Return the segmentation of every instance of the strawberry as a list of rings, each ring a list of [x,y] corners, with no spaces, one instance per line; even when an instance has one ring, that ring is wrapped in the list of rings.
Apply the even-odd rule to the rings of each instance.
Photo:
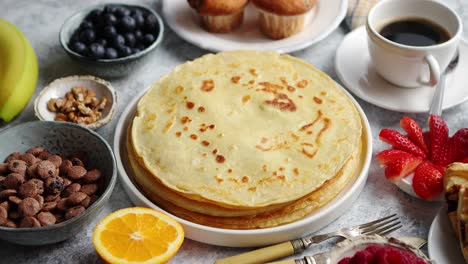
[[[405,151],[420,157],[425,158],[426,158],[426,154],[417,146],[413,143],[405,136],[398,132],[394,130],[388,129],[382,129],[380,132],[379,137],[381,140],[387,143],[392,145],[394,148]]]
[[[468,156],[466,157],[460,161],[463,163],[468,163]]]
[[[400,121],[400,125],[402,129],[406,131],[407,133],[408,138],[416,145],[427,154],[428,154],[428,148],[424,140],[424,138],[422,130],[418,123],[414,120],[407,116],[404,116]]]
[[[413,184],[413,189],[418,196],[426,200],[431,200],[436,198],[442,193],[443,189],[443,175],[439,168],[438,168],[431,163],[426,161],[420,164],[416,169],[414,173]]]
[[[429,119],[430,137],[431,148],[430,153],[431,160],[435,160],[434,159],[438,154],[438,153],[444,145],[448,138],[448,128],[444,120],[440,117],[436,115],[430,115]]]
[[[405,157],[394,160],[388,163],[386,168],[385,171],[385,175],[387,179],[396,184],[400,179],[407,176],[414,171],[415,168],[422,162],[422,158],[413,156],[412,155],[409,157]]]
[[[468,156],[468,128],[463,128],[458,131],[449,139],[435,156],[433,159],[434,163],[442,166],[446,166],[452,162],[461,161],[464,157]]]
[[[389,163],[397,159],[410,157],[414,157],[415,156],[405,151],[394,149],[388,149],[382,151],[375,156],[375,157],[378,161],[380,165],[385,166]]]
[[[423,135],[425,143],[429,151],[429,153],[427,154],[430,154],[431,145],[430,142],[430,133],[429,131],[425,131],[424,133],[423,131]],[[427,155],[429,156],[431,155],[429,155]]]

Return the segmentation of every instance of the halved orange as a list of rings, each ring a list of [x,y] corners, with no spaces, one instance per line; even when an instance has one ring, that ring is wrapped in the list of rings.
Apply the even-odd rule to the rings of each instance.
[[[184,239],[184,231],[181,225],[172,218],[167,215],[153,209],[138,207],[132,207],[116,211],[108,215],[98,223],[94,230],[93,237],[93,244],[98,253],[107,263],[165,263],[177,253]]]

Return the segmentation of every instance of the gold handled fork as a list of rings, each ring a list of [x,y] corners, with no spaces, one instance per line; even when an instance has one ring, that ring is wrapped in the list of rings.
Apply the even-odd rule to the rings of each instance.
[[[334,237],[339,237],[347,239],[353,238],[362,235],[368,235],[377,234],[383,236],[392,232],[402,227],[401,223],[396,214],[394,214],[370,222],[352,227],[347,227],[337,231],[326,234],[305,237],[270,246],[245,253],[217,260],[214,264],[238,264],[236,263],[250,264],[265,263],[280,258],[292,255],[303,251],[310,247],[312,244],[319,243]]]
[[[310,256],[306,256],[302,258],[298,259],[289,259],[281,261],[266,263],[269,264],[311,264],[326,263],[330,263],[329,258],[329,253],[331,252],[322,252]],[[423,239],[416,237],[409,237],[405,236],[407,237],[399,237],[396,239],[407,244],[414,247],[414,248],[419,249],[427,243],[427,241]]]

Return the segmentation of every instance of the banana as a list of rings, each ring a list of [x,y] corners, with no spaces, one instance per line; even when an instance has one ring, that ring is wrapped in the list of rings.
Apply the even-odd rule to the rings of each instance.
[[[0,119],[6,122],[10,121],[26,107],[34,92],[38,77],[38,65],[36,55],[32,47],[26,38],[15,26],[0,18]]]

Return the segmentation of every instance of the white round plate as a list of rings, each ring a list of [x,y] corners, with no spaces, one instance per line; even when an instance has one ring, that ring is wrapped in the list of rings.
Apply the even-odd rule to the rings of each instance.
[[[447,208],[444,205],[434,219],[431,225],[428,237],[428,251],[430,259],[435,261],[435,263],[446,264],[465,263],[459,244],[459,243],[451,226],[451,224],[446,213]]]
[[[189,5],[187,0],[163,0],[163,15],[167,23],[180,37],[193,44],[207,50],[216,51],[239,50],[272,50],[282,53],[288,53],[303,49],[318,42],[328,36],[331,32],[337,28],[345,16],[347,8],[347,0],[318,0],[316,5],[309,13],[304,26],[303,30],[299,33],[288,38],[277,40],[272,40],[262,34],[257,23],[257,11],[253,4],[249,4],[246,9],[244,15],[244,22],[240,28],[230,33],[218,34],[207,32],[201,27],[197,16],[195,12]]]
[[[338,77],[342,82],[353,94],[370,103],[389,110],[410,113],[421,113],[428,112],[431,100],[433,96],[434,88],[426,86],[422,86],[417,88],[404,88],[391,84],[379,76],[372,66],[367,44],[367,35],[364,25],[348,34],[343,40],[337,50],[335,60],[335,66]],[[459,47],[459,52],[460,56],[459,63],[455,70],[447,76],[447,82],[446,93],[442,109],[446,109],[462,103],[468,99],[468,90],[466,86],[468,82],[468,74],[465,73],[468,69],[468,45],[466,41],[462,40]]]
[[[247,247],[260,246],[278,243],[297,238],[310,233],[317,231],[327,225],[340,216],[350,208],[364,187],[367,177],[371,159],[372,151],[372,140],[370,126],[367,118],[362,109],[354,99],[345,91],[356,106],[363,120],[365,144],[362,157],[365,157],[361,163],[361,168],[355,176],[335,198],[325,206],[319,209],[307,217],[296,222],[276,227],[270,228],[250,230],[236,230],[216,228],[205,226],[188,221],[170,214],[174,218],[183,225],[185,232],[185,236],[190,239],[209,244],[234,247]],[[128,128],[133,119],[138,101],[146,91],[145,90],[132,100],[122,114],[116,128],[114,139],[114,152],[116,156],[117,164],[120,180],[127,194],[134,204],[138,206],[144,206],[156,209],[165,212],[165,211],[145,197],[136,184],[132,182],[133,173],[128,163],[126,148],[126,136]]]
[[[396,185],[397,185],[399,189],[410,195],[414,197],[419,198],[419,197],[414,191],[412,186],[412,182],[414,175],[414,173],[412,173],[406,177],[402,178]]]

